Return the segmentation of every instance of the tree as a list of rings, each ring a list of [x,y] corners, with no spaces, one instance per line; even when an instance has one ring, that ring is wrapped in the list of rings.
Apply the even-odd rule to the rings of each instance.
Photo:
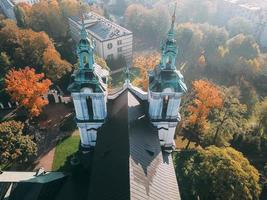
[[[160,4],[156,5],[153,9],[148,9],[143,6],[144,5],[136,4],[131,4],[126,10],[124,15],[125,17],[125,23],[128,28],[134,32],[134,34],[139,38],[137,39],[145,40],[147,44],[148,43],[153,46],[153,45],[158,44],[158,40],[162,40],[167,31],[169,27],[170,21],[170,15],[166,6],[162,4]]]
[[[192,23],[188,23],[184,24],[181,24],[177,25],[176,32],[176,38],[179,48],[179,50],[177,58],[177,62],[181,65],[185,64],[186,66],[186,71],[192,71],[194,70],[196,72],[198,69],[198,60],[201,55],[203,51],[202,43],[204,35],[204,34],[197,25],[191,24]],[[191,76],[198,73],[188,73],[189,74],[186,74],[187,79],[190,75],[190,79],[191,81],[194,77],[191,78]]]
[[[261,58],[259,46],[251,36],[247,36],[240,34],[228,40],[222,49],[224,49],[223,53],[220,54],[221,58],[220,59],[221,63],[218,66],[222,72],[227,73],[232,80],[234,80],[234,83],[240,85],[242,79],[251,81],[254,76],[259,72],[262,66],[262,58]]]
[[[22,162],[27,162],[32,156],[36,155],[37,151],[37,146],[34,141],[32,137],[28,135],[24,135],[23,132],[24,125],[20,122],[12,121],[7,121],[9,122],[4,122],[0,123],[0,144],[1,142],[0,151],[0,166],[5,166],[13,163]]]
[[[217,146],[229,146],[229,142],[233,137],[233,135],[241,133],[245,131],[245,126],[247,121],[245,118],[247,107],[239,102],[238,95],[237,97],[238,92],[236,88],[232,87],[233,88],[225,88],[221,89],[222,93],[223,104],[220,108],[212,110],[209,117],[210,125],[209,136],[212,140],[210,144],[207,144],[210,142],[204,141],[207,145],[213,144]]]
[[[135,57],[133,62],[133,66],[139,68],[140,70],[140,74],[133,82],[134,85],[138,87],[142,87],[143,89],[143,90],[147,91],[148,87],[148,71],[154,69],[160,62],[160,54],[156,53],[152,53],[144,56],[143,55]]]
[[[219,90],[216,85],[208,81],[203,80],[193,81],[192,85],[193,87],[191,92],[189,95],[189,101],[184,105],[184,109],[182,111],[183,115],[183,119],[182,125],[183,129],[182,132],[184,139],[187,139],[188,141],[186,148],[187,149],[191,142],[196,142],[197,145],[199,145],[201,141],[203,136],[208,129],[208,115],[212,109],[221,108],[223,104],[223,101]]]
[[[256,105],[255,112],[254,114],[257,120],[259,132],[260,135],[266,134],[265,135],[267,138],[267,98],[266,98],[260,102]]]
[[[229,31],[230,35],[230,37],[233,37],[239,34],[249,35],[252,34],[252,29],[251,25],[249,21],[241,17],[235,17],[231,19],[230,19],[227,24],[227,30]]]
[[[13,70],[15,69],[10,70],[6,76],[5,83],[7,92],[11,95],[12,100],[18,102],[20,106],[25,107],[28,111],[31,117],[37,116],[41,113],[42,109],[48,102],[48,101],[42,97],[47,93],[50,85],[51,85],[51,81],[48,79],[44,79],[44,74],[36,74],[34,69],[27,67],[25,69]]]
[[[95,62],[104,69],[108,70],[109,72],[110,70],[105,60],[102,58],[96,55],[95,56]]]
[[[14,11],[17,22],[17,24],[20,28],[21,27],[25,28],[29,26],[30,20],[30,16],[31,6],[29,4],[22,2],[23,3],[19,3],[14,6]]]
[[[4,20],[0,22],[2,24],[2,28],[0,28],[0,51],[4,52],[9,58],[13,66],[17,69],[25,66],[29,66],[34,67],[37,72],[45,72],[47,77],[54,81],[58,81],[64,74],[71,71],[72,66],[65,61],[61,59],[60,54],[56,50],[52,42],[47,35],[43,32],[35,32],[29,29],[19,29],[16,25],[12,20]]]
[[[57,0],[41,0],[41,1],[33,5],[31,9],[30,15],[30,19],[29,28],[31,28],[35,31],[45,31],[48,35],[56,40],[66,37],[68,29],[67,19],[63,17],[59,4]]]
[[[11,62],[9,56],[4,52],[0,52],[0,82],[3,79],[6,73],[9,69],[11,66]]]
[[[188,154],[186,151],[176,155],[175,158],[176,169],[178,180],[181,184],[181,191],[182,199],[188,200],[197,199],[202,199],[209,200],[220,199],[235,200],[239,199],[246,200],[254,200],[259,199],[259,197],[261,190],[259,183],[259,173],[241,153],[230,147],[224,148],[220,148],[212,146],[205,149],[199,150],[194,153]]]
[[[198,23],[213,22],[217,11],[217,6],[216,1],[210,0],[181,0],[179,5],[178,6],[179,9],[177,13],[177,18],[180,23],[189,22]]]
[[[43,70],[46,75],[53,80],[58,80],[63,76],[69,72],[71,71],[72,66],[66,61],[61,59],[60,56],[60,55],[54,48],[50,47],[51,48],[46,48],[43,55],[43,61],[44,63]]]

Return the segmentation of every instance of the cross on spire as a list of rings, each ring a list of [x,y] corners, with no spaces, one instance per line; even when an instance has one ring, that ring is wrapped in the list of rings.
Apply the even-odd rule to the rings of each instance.
[[[171,30],[173,31],[174,30],[174,26],[176,18],[176,12],[177,6],[177,2],[175,2],[175,6],[173,16],[172,14],[172,19]]]
[[[80,18],[82,22],[82,27],[80,35],[81,35],[81,39],[85,39],[89,36],[88,35],[86,31],[84,19],[84,15],[81,8],[82,4],[82,0],[79,0],[80,4]]]

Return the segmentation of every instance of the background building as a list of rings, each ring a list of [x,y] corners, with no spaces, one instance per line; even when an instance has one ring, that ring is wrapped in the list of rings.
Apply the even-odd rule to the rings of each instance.
[[[96,44],[96,54],[100,57],[104,59],[116,59],[120,56],[123,56],[126,60],[128,64],[132,62],[133,46],[132,48],[133,42],[133,36],[132,32],[114,23],[95,13],[91,12],[83,16],[86,30],[90,36],[95,40]],[[80,40],[80,33],[82,26],[82,20],[78,17],[69,18],[70,30],[73,39],[77,42]]]
[[[1,0],[0,2],[0,6],[2,10],[6,16],[6,17],[11,19],[16,20],[15,14],[14,11],[14,6],[19,3],[26,3],[30,5],[32,5],[40,1],[38,0]]]
[[[254,37],[256,38],[258,42],[261,46],[266,48],[267,46],[267,1],[265,0],[222,0],[218,2],[218,21],[220,25],[226,25],[229,20],[234,17],[241,17],[245,19],[250,23]]]

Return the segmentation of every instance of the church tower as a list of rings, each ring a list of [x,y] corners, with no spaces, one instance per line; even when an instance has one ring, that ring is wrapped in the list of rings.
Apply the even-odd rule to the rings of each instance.
[[[80,35],[80,40],[77,46],[78,65],[78,69],[75,70],[72,76],[72,82],[68,88],[71,93],[73,99],[76,115],[76,119],[80,134],[81,142],[81,146],[86,149],[89,149],[94,147],[96,143],[97,133],[98,128],[100,128],[105,121],[107,114],[107,80],[108,72],[95,63],[94,56],[95,43],[91,40],[90,40],[86,31],[83,19],[82,20],[82,29]]]
[[[182,74],[176,68],[176,58],[178,51],[177,43],[176,43],[174,30],[176,7],[174,13],[172,17],[172,23],[166,39],[162,44],[161,50],[162,54],[160,64],[153,70],[149,72],[149,86],[148,91],[149,111],[149,115],[153,125],[157,127],[159,135],[160,142],[162,147],[168,150],[172,149],[174,142],[173,142],[175,131],[177,124],[180,120],[179,108],[182,96],[187,90]]]

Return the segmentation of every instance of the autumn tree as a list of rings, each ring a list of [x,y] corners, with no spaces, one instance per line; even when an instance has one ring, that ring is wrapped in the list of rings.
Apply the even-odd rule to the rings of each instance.
[[[34,141],[32,137],[28,135],[24,135],[23,132],[24,125],[20,122],[12,121],[7,121],[9,122],[4,122],[0,123],[0,144],[1,142],[0,151],[0,166],[5,166],[9,165],[13,163],[20,163],[29,161],[29,159],[37,153],[37,146]]]
[[[2,27],[0,27],[0,51],[5,53],[8,57],[13,66],[18,69],[25,66],[29,66],[34,67],[37,72],[45,72],[47,77],[54,81],[58,81],[64,74],[71,71],[72,66],[67,62],[61,59],[60,54],[56,50],[53,43],[49,38],[44,32],[35,32],[29,29],[19,29],[16,25],[12,20],[1,20]]]
[[[204,134],[205,134],[209,127],[208,120],[208,115],[212,109],[221,108],[223,104],[223,99],[222,99],[220,91],[217,86],[212,83],[208,81],[203,80],[199,80],[192,83],[192,90],[189,95],[188,100],[185,104],[182,110],[183,116],[182,128],[183,126],[182,134],[183,138],[188,140],[186,147],[187,149],[192,141],[199,145],[202,139]]]
[[[204,140],[205,146],[213,144],[217,146],[229,146],[229,142],[235,134],[237,134],[245,132],[247,122],[246,118],[247,106],[240,103],[238,93],[238,89],[234,87],[229,88],[221,88],[221,94],[223,102],[222,107],[212,110],[209,116],[210,128],[207,135],[206,135]]]
[[[16,4],[14,8],[15,18],[16,16],[17,24],[20,28],[21,27],[25,28],[29,26],[30,21],[31,7],[32,9],[31,5],[28,4],[24,2],[23,2]]]
[[[13,69],[9,71],[5,79],[6,87],[7,92],[9,93],[13,101],[19,102],[19,105],[27,109],[31,117],[37,116],[41,113],[42,109],[48,102],[43,96],[47,93],[50,85],[51,85],[51,81],[49,79],[45,79],[43,73],[39,74],[36,74],[34,69],[27,67],[25,69],[21,69],[17,70]]]
[[[208,200],[221,199],[234,200],[238,199],[247,200],[254,200],[259,199],[259,197],[261,190],[259,183],[259,173],[241,153],[230,147],[224,148],[220,148],[212,146],[205,149],[199,150],[194,153],[182,152],[180,154],[176,154],[174,161],[176,166],[175,167],[177,174],[178,180],[181,184],[181,195],[183,200],[202,199]]]
[[[133,83],[135,86],[143,88],[146,92],[148,88],[148,71],[154,69],[160,62],[160,54],[156,53],[152,53],[144,56],[142,55],[134,57],[133,66],[139,68],[140,70],[140,75],[134,79]]]

